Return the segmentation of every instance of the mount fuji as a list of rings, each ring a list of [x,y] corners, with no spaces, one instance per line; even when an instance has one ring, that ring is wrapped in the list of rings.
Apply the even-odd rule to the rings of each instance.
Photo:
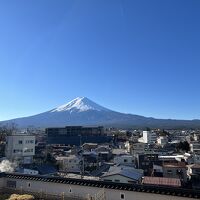
[[[200,128],[200,120],[183,120],[161,119],[157,119],[150,117],[146,117],[138,115],[121,113],[108,109],[97,104],[89,99],[85,97],[79,97],[66,104],[60,106],[49,111],[28,117],[18,118],[0,122],[0,126],[12,123],[16,124],[20,128],[25,128],[30,126],[39,128],[54,127],[60,127],[69,125],[92,126],[102,125],[108,127],[114,126],[112,127],[131,128],[142,128],[146,127],[155,128]]]

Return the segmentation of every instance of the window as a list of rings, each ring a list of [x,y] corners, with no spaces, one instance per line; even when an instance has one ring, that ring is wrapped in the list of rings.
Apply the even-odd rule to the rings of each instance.
[[[172,173],[172,170],[167,170],[167,173],[170,174]]]
[[[125,194],[124,193],[120,193],[120,198],[121,200],[125,200]]]
[[[30,188],[31,187],[31,183],[29,181],[27,184],[27,188]]]
[[[22,150],[18,149],[14,149],[13,152],[14,153],[22,153]]]
[[[108,179],[104,179],[105,182],[112,182],[112,180]]]
[[[137,182],[135,181],[128,181],[128,183],[132,183],[133,184]]]
[[[24,151],[25,153],[29,152],[33,152],[33,149],[25,149]]]
[[[34,140],[26,140],[26,144],[30,144],[28,143],[33,144],[34,142]]]
[[[124,163],[128,162],[127,161],[127,159],[124,159]]]
[[[18,144],[22,144],[22,140],[20,140],[19,139]]]
[[[120,182],[120,180],[116,179],[115,178],[115,182]]]
[[[72,193],[72,190],[70,186],[69,191],[69,193]]]

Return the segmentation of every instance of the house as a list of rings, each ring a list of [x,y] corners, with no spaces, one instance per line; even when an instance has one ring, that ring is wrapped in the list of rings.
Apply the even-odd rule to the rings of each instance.
[[[200,164],[194,164],[190,165],[187,165],[188,168],[187,173],[190,180],[192,184],[192,186],[194,189],[198,189],[199,191],[200,187]]]
[[[139,143],[132,143],[130,148],[130,152],[133,156],[134,155],[138,153],[144,153],[148,148],[148,144],[146,143],[141,143],[137,142]]]
[[[199,176],[200,178],[200,164],[190,164],[192,165],[187,165],[188,170],[187,173],[190,179],[191,177],[192,176]]]
[[[96,143],[84,143],[82,146],[83,150],[86,151],[90,151],[98,147],[98,144]]]
[[[62,156],[56,157],[57,162],[59,165],[59,169],[66,172],[80,172],[81,168],[80,169],[80,164],[81,158],[75,155],[70,155],[68,156]]]
[[[114,163],[117,165],[123,165],[134,166],[134,159],[132,155],[120,155],[122,156],[118,156],[114,157]]]
[[[108,182],[124,183],[128,183],[132,184],[133,183],[137,183],[141,182],[143,174],[141,171],[134,168],[126,167],[122,166],[120,167],[111,167],[111,168],[108,172],[101,176],[101,180]]]
[[[176,163],[164,163],[163,166],[163,177],[174,178],[178,178],[185,182],[187,181],[187,168],[185,162],[180,162]]]
[[[97,153],[99,161],[109,161],[111,159],[112,155],[111,148],[107,145],[100,145],[102,146],[98,146],[94,151]]]
[[[143,169],[144,171],[144,175],[147,176],[151,176],[153,172],[153,165],[161,165],[162,163],[163,162],[158,159],[158,153],[151,152],[149,151],[150,152],[140,153],[135,155],[135,164],[137,169]]]

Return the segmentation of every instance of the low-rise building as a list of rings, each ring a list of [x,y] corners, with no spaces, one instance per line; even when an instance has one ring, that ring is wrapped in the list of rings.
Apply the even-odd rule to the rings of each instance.
[[[129,168],[122,166],[124,167],[112,167],[108,172],[101,176],[101,180],[108,182],[124,183],[128,183],[132,184],[133,183],[137,183],[141,182],[143,174],[142,175],[141,170],[138,170],[133,168]]]
[[[179,162],[177,163],[164,163],[163,166],[163,177],[174,178],[178,178],[185,182],[187,181],[187,168],[185,163],[183,162]]]
[[[148,148],[148,144],[146,143],[141,143],[137,142],[139,143],[132,143],[130,149],[130,153],[133,155],[140,153],[144,153]]]
[[[5,154],[7,159],[12,160],[17,160],[25,164],[30,164],[32,161],[35,154],[35,136],[26,134],[14,134],[6,137],[6,143]]]
[[[72,155],[68,156],[56,157],[57,163],[59,164],[59,168],[61,171],[70,172],[80,172],[81,169],[80,164],[81,159],[77,156],[75,155]]]
[[[132,155],[121,155],[123,156],[118,156],[114,157],[114,163],[117,165],[123,165],[134,166],[134,159]]]
[[[190,150],[191,152],[196,154],[200,154],[200,143],[196,141],[195,142],[191,142],[190,145]]]
[[[157,144],[161,145],[162,146],[166,145],[168,142],[168,138],[165,136],[159,136],[157,139]]]
[[[137,169],[141,169],[144,170],[144,175],[147,176],[151,176],[153,172],[153,166],[154,164],[159,165],[163,164],[161,163],[163,162],[158,159],[158,153],[150,152],[146,152],[144,153],[136,154],[135,159],[135,164]]]

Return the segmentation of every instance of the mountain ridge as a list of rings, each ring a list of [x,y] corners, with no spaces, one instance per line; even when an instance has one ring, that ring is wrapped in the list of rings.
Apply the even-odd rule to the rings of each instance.
[[[147,117],[139,115],[133,114],[127,114],[111,110],[99,105],[86,97],[78,97],[73,100],[67,103],[45,112],[38,114],[32,116],[19,118],[3,121],[0,122],[0,125],[6,125],[4,124],[14,123],[18,125],[18,127],[23,128],[29,127],[29,126],[46,128],[47,127],[53,127],[55,126],[60,127],[70,125],[92,126],[96,126],[100,125],[108,127],[110,126],[117,127],[122,127],[127,128],[131,127],[136,128],[145,128],[143,127],[158,128],[200,128],[200,120],[188,120],[166,119],[158,119],[151,117]]]

